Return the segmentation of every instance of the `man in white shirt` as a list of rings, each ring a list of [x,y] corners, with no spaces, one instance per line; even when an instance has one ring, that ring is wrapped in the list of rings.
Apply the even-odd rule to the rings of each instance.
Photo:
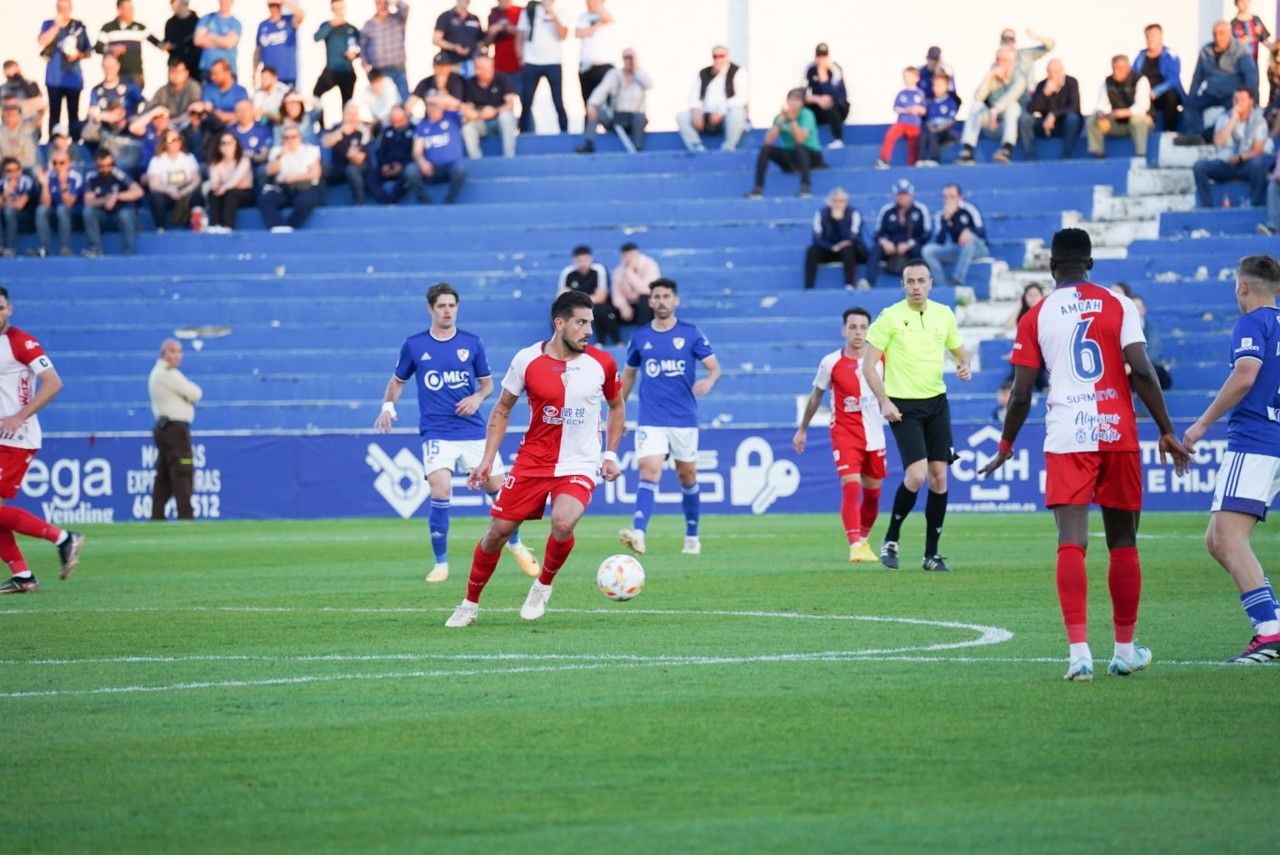
[[[521,99],[522,111],[518,129],[523,133],[534,131],[532,109],[538,86],[544,76],[548,83],[561,134],[567,131],[567,115],[563,104],[561,58],[563,40],[568,34],[568,27],[562,23],[555,9],[555,0],[529,0],[521,14],[517,26],[517,56],[523,63],[521,74]]]
[[[165,519],[165,506],[171,496],[175,500],[178,519],[193,519],[192,501],[194,470],[190,426],[195,414],[194,404],[202,398],[202,389],[184,376],[179,367],[184,356],[180,341],[170,338],[163,342],[159,358],[149,375],[148,389],[155,422],[153,436],[157,451],[155,479],[153,484],[151,519],[158,522]]]
[[[579,63],[579,81],[582,100],[584,105],[612,67],[613,48],[610,29],[615,19],[605,7],[605,0],[587,0],[586,9],[578,18],[574,33],[581,41]]]
[[[303,225],[322,198],[319,186],[322,171],[320,151],[316,146],[302,144],[300,131],[296,126],[284,129],[281,146],[272,148],[266,170],[269,182],[258,199],[258,206],[265,223],[273,233],[291,232]],[[292,205],[292,211],[286,222],[280,208]]]
[[[1090,154],[1100,158],[1106,155],[1104,137],[1131,136],[1137,157],[1146,157],[1148,135],[1155,122],[1151,114],[1150,84],[1146,77],[1133,74],[1129,58],[1121,54],[1111,59],[1112,73],[1101,85],[1094,114],[1086,120],[1087,143]]]
[[[701,138],[702,134],[721,134],[725,137],[721,150],[734,151],[745,129],[749,91],[749,85],[746,71],[730,61],[728,49],[720,44],[712,49],[712,65],[704,68],[696,76],[690,91],[688,108],[677,114],[677,122],[682,140],[689,151],[699,153],[706,150]]]
[[[638,67],[635,51],[629,48],[624,50],[622,69],[610,68],[598,86],[591,92],[587,102],[587,116],[584,128],[584,142],[574,150],[582,154],[595,151],[594,141],[599,123],[614,129],[625,144],[637,151],[644,148],[647,119],[645,111],[646,93],[653,85],[650,75]]]

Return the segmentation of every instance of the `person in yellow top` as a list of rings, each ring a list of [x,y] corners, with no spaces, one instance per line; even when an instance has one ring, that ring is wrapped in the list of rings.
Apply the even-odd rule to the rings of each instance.
[[[194,471],[190,427],[195,415],[194,404],[202,398],[202,388],[186,378],[180,370],[183,354],[181,342],[167,338],[162,344],[160,357],[149,375],[148,386],[153,413],[156,419],[153,431],[153,438],[157,449],[156,470],[152,497],[151,520],[165,520],[165,507],[171,495],[175,500],[179,519],[190,519],[194,517],[191,501],[194,483]]]
[[[967,382],[971,377],[969,355],[964,347],[952,309],[928,299],[933,283],[928,266],[922,260],[913,260],[903,269],[902,282],[906,299],[883,310],[868,330],[865,362],[873,364],[885,355],[885,369],[883,381],[875,371],[866,373],[867,385],[877,398],[894,435],[905,472],[894,499],[892,513],[879,556],[887,569],[899,569],[898,542],[902,523],[915,506],[919,489],[928,480],[925,547],[922,568],[927,571],[948,571],[952,569],[937,551],[947,507],[947,470],[954,457],[950,414],[943,374],[944,351],[950,351],[956,363],[958,378]]]

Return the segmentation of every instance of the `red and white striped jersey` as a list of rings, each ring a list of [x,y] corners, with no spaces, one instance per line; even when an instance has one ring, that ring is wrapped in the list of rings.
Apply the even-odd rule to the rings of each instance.
[[[582,475],[597,479],[601,457],[602,404],[620,395],[620,382],[615,361],[608,353],[589,345],[584,353],[567,362],[547,356],[544,352],[545,341],[523,348],[516,354],[502,383],[503,389],[517,396],[527,392],[531,413],[530,425],[520,447],[514,468],[517,473],[538,477]]]
[[[1136,421],[1123,348],[1134,343],[1145,343],[1140,316],[1132,300],[1095,284],[1087,282],[1058,287],[1021,318],[1011,358],[1013,364],[1037,369],[1043,364],[1050,376],[1047,406],[1045,452],[1056,453],[1107,451],[1137,451],[1139,447]]]
[[[863,372],[863,360],[846,357],[843,348],[828,354],[820,363],[812,386],[824,390],[831,388],[832,430],[844,432],[858,445],[869,451],[885,449],[884,422],[877,399],[867,386]],[[877,365],[876,370],[883,376],[883,365]]]
[[[0,416],[7,417],[15,414],[32,400],[36,389],[36,376],[44,371],[53,367],[51,362],[36,339],[18,328],[11,326],[0,336]],[[0,445],[29,449],[41,448],[42,434],[38,418],[33,414],[12,436],[0,437]]]

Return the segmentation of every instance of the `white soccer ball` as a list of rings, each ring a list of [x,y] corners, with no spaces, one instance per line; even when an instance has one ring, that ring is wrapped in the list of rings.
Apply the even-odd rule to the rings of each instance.
[[[630,600],[642,592],[645,582],[645,574],[642,566],[633,556],[620,554],[608,557],[600,564],[597,574],[597,585],[602,594],[611,600],[620,601]]]

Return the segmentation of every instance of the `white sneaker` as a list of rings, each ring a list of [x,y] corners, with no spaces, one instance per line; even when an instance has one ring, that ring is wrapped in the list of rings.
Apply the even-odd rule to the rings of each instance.
[[[538,577],[541,571],[537,560],[528,546],[523,543],[514,544],[509,543],[505,546],[513,556],[522,572],[529,577]]]
[[[699,537],[695,536],[686,536],[684,540],[684,545],[682,550],[682,554],[689,555],[701,555],[701,545]]]
[[[439,562],[434,565],[432,569],[425,579],[426,583],[437,583],[446,581],[449,575],[449,566],[447,562]]]
[[[291,226],[285,225],[273,227],[269,231],[274,234],[292,233],[294,230]]]
[[[543,584],[535,580],[532,585],[525,602],[520,609],[520,617],[527,621],[535,621],[543,616],[552,592],[552,586]]]
[[[444,625],[448,628],[460,628],[472,625],[476,620],[478,613],[478,604],[463,600]]]
[[[619,541],[638,555],[644,555],[646,551],[645,536],[645,532],[637,529],[622,529],[619,533]]]
[[[830,150],[837,150],[842,149],[846,146],[843,141],[838,139],[834,139],[826,146]]]

